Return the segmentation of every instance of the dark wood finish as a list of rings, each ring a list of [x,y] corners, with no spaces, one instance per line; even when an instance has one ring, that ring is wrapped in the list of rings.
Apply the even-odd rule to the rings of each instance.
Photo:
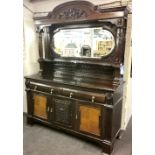
[[[46,24],[46,25],[50,24],[65,23],[70,23],[75,21],[75,20],[79,22],[86,21],[90,21],[104,19],[117,18],[122,17],[126,14],[124,14],[124,10],[122,11],[118,10],[113,12],[108,11],[104,12],[101,13],[100,10],[96,10],[96,7],[91,3],[87,1],[71,1],[73,2],[68,2],[60,5],[56,7],[53,11],[48,13],[47,16],[39,17],[38,18],[38,14],[35,14],[34,19],[36,20],[36,24],[39,25]]]
[[[56,7],[52,12],[46,13],[48,15],[41,16],[35,15],[34,18],[39,39],[39,59],[40,69],[39,73],[31,76],[25,77],[26,81],[25,83],[26,87],[28,108],[27,121],[30,124],[36,123],[41,123],[76,136],[99,143],[102,147],[104,153],[111,154],[116,140],[120,133],[121,119],[122,104],[123,84],[120,73],[120,67],[123,63],[126,26],[126,21],[127,9],[123,7],[108,9],[98,9],[98,7],[86,1],[73,1],[62,4]],[[56,54],[53,49],[51,44],[54,32],[57,28],[69,29],[74,28],[85,28],[87,27],[103,27],[103,29],[109,30],[114,35],[115,41],[115,47],[111,54],[105,57],[99,59],[89,58],[61,57]]]
[[[62,97],[56,97],[52,100],[54,100],[54,122],[59,125],[64,126],[71,128],[73,127],[73,120],[72,118],[74,113],[73,112],[73,103],[72,103],[73,101],[67,99]]]

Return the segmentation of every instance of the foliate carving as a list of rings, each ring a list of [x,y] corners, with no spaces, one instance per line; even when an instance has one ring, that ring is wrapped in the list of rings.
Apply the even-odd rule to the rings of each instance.
[[[55,19],[63,20],[68,19],[78,19],[83,17],[84,18],[88,16],[88,15],[84,10],[77,8],[70,8],[68,9],[63,11],[57,15],[55,13]]]
[[[122,26],[124,25],[124,20],[122,19],[118,19],[117,22],[117,26],[121,27]]]
[[[108,62],[113,63],[119,63],[119,58],[117,52],[116,54],[114,50],[110,55],[110,56],[105,57],[101,58],[105,61],[103,62],[107,62],[108,64]]]
[[[65,124],[69,124],[67,125],[71,124],[70,115],[71,111],[70,107],[71,109],[71,105],[70,101],[66,101],[57,99],[53,100],[55,101],[55,120],[58,122],[64,123]]]
[[[27,88],[30,83],[30,80],[26,80],[25,83],[25,84]]]

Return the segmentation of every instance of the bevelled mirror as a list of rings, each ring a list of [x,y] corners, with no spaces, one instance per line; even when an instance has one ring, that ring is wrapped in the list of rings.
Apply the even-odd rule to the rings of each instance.
[[[113,52],[113,50],[115,46],[115,39],[112,33],[109,31],[100,27],[98,28],[89,28],[69,29],[64,29],[56,30],[58,31],[54,34],[52,42],[52,47],[54,51],[55,52],[59,55],[63,57],[77,57],[96,58],[100,58],[108,55]]]

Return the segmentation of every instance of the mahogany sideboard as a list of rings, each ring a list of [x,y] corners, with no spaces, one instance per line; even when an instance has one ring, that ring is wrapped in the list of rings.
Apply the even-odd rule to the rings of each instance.
[[[125,42],[126,26],[128,10],[126,7],[122,7],[105,9],[100,9],[86,1],[71,1],[57,6],[52,12],[33,15],[36,26],[36,32],[38,36],[39,54],[40,57],[38,61],[40,65],[40,70],[38,74],[25,77],[25,81],[27,97],[27,123],[32,124],[38,122],[56,129],[61,130],[73,135],[99,143],[103,149],[103,154],[112,154],[115,141],[121,130],[122,97],[123,91],[123,82],[120,71],[123,64]]]

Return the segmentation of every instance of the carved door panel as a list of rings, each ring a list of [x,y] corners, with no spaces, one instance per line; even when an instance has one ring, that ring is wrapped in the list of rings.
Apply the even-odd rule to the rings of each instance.
[[[101,132],[100,134],[100,125],[101,121],[100,123],[101,108],[97,107],[90,106],[86,105],[80,105],[79,108],[79,130],[83,132],[85,132],[98,136],[100,136]]]
[[[72,105],[72,101],[61,98],[54,98],[54,119],[55,123],[65,126],[72,127],[72,112],[73,114],[72,109],[73,111]]]
[[[39,94],[33,94],[33,99],[34,103],[33,107],[34,106],[33,110],[34,108],[33,115],[43,119],[47,119],[46,120],[48,119],[48,115],[49,107],[48,105],[49,97],[45,95]]]

